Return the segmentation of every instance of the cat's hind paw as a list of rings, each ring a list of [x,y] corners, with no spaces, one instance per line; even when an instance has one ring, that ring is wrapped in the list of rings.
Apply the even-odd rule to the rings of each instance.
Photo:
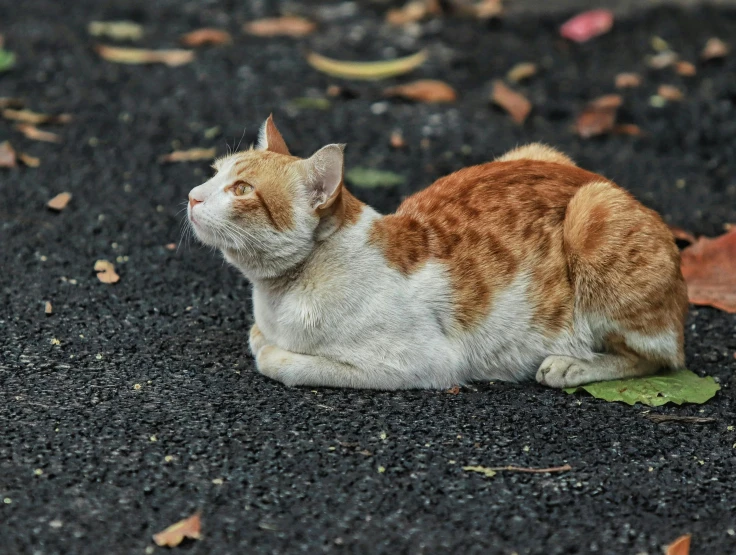
[[[561,388],[574,387],[592,381],[588,362],[572,357],[557,355],[547,356],[540,366],[536,375],[536,379],[540,384],[555,388]]]
[[[249,344],[252,355],[256,357],[261,349],[263,347],[267,344],[267,340],[258,327],[257,324],[253,324],[250,330],[249,339]]]

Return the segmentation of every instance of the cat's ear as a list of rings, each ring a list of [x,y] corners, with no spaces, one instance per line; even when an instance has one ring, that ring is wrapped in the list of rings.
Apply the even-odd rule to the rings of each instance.
[[[330,207],[338,197],[341,190],[343,181],[344,161],[343,152],[345,145],[341,144],[332,144],[324,147],[309,158],[303,161],[306,171],[306,183],[311,205],[315,210],[320,211]]]
[[[290,153],[282,136],[278,130],[273,120],[273,116],[271,113],[260,129],[258,143],[258,149],[271,151],[279,154],[290,155]]]

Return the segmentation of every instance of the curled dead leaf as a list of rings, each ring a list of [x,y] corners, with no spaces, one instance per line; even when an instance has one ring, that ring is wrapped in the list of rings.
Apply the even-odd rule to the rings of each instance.
[[[143,27],[135,22],[122,20],[124,21],[93,21],[89,23],[87,29],[89,34],[96,37],[107,37],[114,40],[129,40],[134,41],[139,40],[143,37],[144,31]]]
[[[675,52],[669,51],[664,51],[652,56],[647,58],[647,64],[650,68],[655,69],[663,69],[668,67],[674,64],[678,61],[679,56]]]
[[[401,132],[397,130],[391,133],[390,140],[390,145],[394,148],[402,148],[406,146],[406,143]]]
[[[645,135],[644,131],[636,124],[615,124],[612,130],[612,133],[618,135],[634,136],[636,137]]]
[[[114,265],[110,262],[106,260],[97,260],[94,265],[94,269],[100,282],[107,284],[113,284],[118,282],[120,278],[119,276],[115,271]]]
[[[286,36],[297,38],[305,36],[310,34],[316,30],[316,24],[304,18],[296,16],[284,16],[284,17],[260,19],[246,23],[243,27],[244,32],[249,34],[263,37]]]
[[[32,156],[26,153],[18,153],[18,158],[22,163],[28,167],[34,168],[39,167],[41,162],[40,158]]]
[[[676,63],[675,68],[676,73],[682,76],[689,77],[696,75],[697,71],[695,65],[689,62],[685,61],[680,61]]]
[[[729,47],[725,42],[718,38],[713,37],[708,40],[701,54],[701,58],[706,61],[727,56],[729,52]]]
[[[183,65],[189,63],[194,60],[194,52],[191,50],[175,49],[168,49],[154,50],[135,48],[127,48],[104,45],[97,45],[95,48],[96,52],[104,59],[111,62],[125,64],[145,64],[162,63],[168,66],[173,67]]]
[[[405,25],[409,23],[417,22],[431,15],[437,15],[441,13],[441,7],[438,0],[411,0],[402,7],[389,10],[386,15],[386,22],[392,25],[399,26]]]
[[[71,194],[67,192],[62,192],[57,195],[47,202],[47,207],[51,209],[56,211],[60,211],[64,209],[72,198]]]
[[[478,0],[480,1],[468,2],[457,2],[454,9],[463,15],[469,16],[481,20],[488,19],[499,15],[503,12],[503,8],[501,0]]]
[[[427,53],[424,49],[412,55],[392,60],[360,62],[335,60],[310,51],[306,57],[306,61],[314,68],[330,76],[349,79],[370,80],[379,80],[408,73],[423,63],[427,58]]]
[[[201,539],[201,521],[199,512],[172,525],[161,532],[154,535],[153,539],[156,544],[161,547],[177,547],[185,538],[196,539]]]
[[[517,83],[533,76],[537,73],[538,69],[536,64],[529,62],[522,62],[512,67],[507,74],[507,79],[512,82]]]
[[[9,141],[3,141],[0,145],[0,168],[13,168],[17,166],[17,155],[15,150],[12,146]]]
[[[411,100],[428,103],[447,103],[454,102],[457,98],[457,94],[453,87],[442,81],[428,79],[424,79],[393,87],[388,88],[383,91],[383,95],[394,97],[400,97]]]
[[[53,314],[53,310],[52,303],[48,301],[45,304],[45,313],[46,315],[50,315]]]
[[[674,86],[664,84],[659,86],[658,91],[658,95],[667,100],[677,102],[683,100],[684,95],[680,89]]]
[[[186,150],[176,151],[159,157],[159,163],[167,163],[188,162],[212,160],[216,154],[216,150],[213,146],[212,148],[195,148]]]
[[[232,36],[226,31],[214,28],[201,28],[185,34],[180,37],[180,41],[184,46],[191,47],[198,47],[206,45],[220,45],[232,43]]]
[[[445,391],[445,393],[453,395],[458,395],[460,391],[460,386],[458,385],[456,385]]]
[[[15,124],[15,128],[22,133],[28,138],[32,140],[47,142],[59,143],[63,141],[59,135],[51,132],[40,130],[34,125],[23,123]]]
[[[495,80],[493,86],[491,100],[509,113],[514,121],[520,124],[523,123],[531,111],[532,107],[531,102],[518,92],[514,91],[507,86],[500,80]]]
[[[641,78],[639,74],[635,73],[619,73],[615,78],[615,84],[616,88],[634,88],[640,86],[641,82]]]
[[[677,539],[666,547],[665,555],[689,555],[691,540],[691,534],[687,534],[677,538]]]
[[[72,120],[72,116],[69,114],[59,114],[55,115],[38,113],[30,110],[18,110],[9,108],[2,110],[2,115],[4,118],[34,125],[49,124],[63,124],[68,123]]]
[[[612,11],[604,9],[597,9],[584,12],[572,18],[563,24],[560,29],[560,35],[565,38],[580,43],[585,42],[593,38],[609,32],[613,25],[615,19]]]
[[[576,120],[575,127],[576,131],[581,138],[589,138],[611,132],[614,128],[616,121],[618,107],[622,104],[622,96],[615,94],[609,94],[598,98],[590,102],[583,110]]]
[[[717,238],[702,237],[681,252],[681,269],[687,285],[690,302],[697,305],[708,305],[732,313],[736,313],[736,228]]]
[[[695,236],[690,232],[679,227],[670,225],[669,229],[675,239],[685,241],[691,244],[695,243],[697,240]]]

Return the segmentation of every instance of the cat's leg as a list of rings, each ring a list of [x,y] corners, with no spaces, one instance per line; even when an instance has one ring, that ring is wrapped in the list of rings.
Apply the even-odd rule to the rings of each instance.
[[[536,378],[539,383],[550,387],[561,388],[573,387],[587,383],[627,378],[651,374],[657,371],[662,365],[645,359],[628,357],[617,354],[600,354],[590,361],[562,355],[552,355],[547,357],[539,367]]]
[[[258,327],[257,324],[254,323],[250,330],[249,339],[249,344],[252,355],[256,357],[261,348],[267,344],[267,340]]]
[[[422,387],[421,383],[409,382],[396,370],[378,364],[369,369],[362,369],[323,357],[293,353],[271,344],[267,344],[260,349],[256,358],[257,368],[263,374],[288,386],[318,386],[390,390],[414,387]]]

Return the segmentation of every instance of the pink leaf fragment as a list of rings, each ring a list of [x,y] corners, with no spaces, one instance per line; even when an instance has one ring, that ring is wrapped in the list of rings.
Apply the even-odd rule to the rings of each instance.
[[[582,43],[608,32],[612,28],[614,20],[614,15],[610,10],[602,9],[597,9],[584,12],[572,18],[563,24],[560,28],[561,37],[571,40],[575,42]]]

